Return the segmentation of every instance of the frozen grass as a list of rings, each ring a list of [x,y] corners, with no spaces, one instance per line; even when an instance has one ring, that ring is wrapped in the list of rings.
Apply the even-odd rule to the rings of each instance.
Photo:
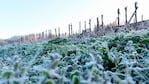
[[[146,30],[142,30],[140,31],[134,31],[130,32],[128,31],[111,35],[107,35],[102,37],[94,38],[86,38],[82,40],[76,41],[72,41],[68,39],[61,39],[59,38],[42,43],[28,43],[12,45],[8,45],[0,48],[0,84],[136,84],[136,83],[140,84],[144,84],[149,83],[149,45],[149,32]]]

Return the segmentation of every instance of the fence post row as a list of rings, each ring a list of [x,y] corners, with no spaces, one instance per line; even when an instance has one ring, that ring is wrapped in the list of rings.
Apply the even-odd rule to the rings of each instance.
[[[43,40],[48,39],[53,37],[52,33],[51,30],[52,29],[48,30],[38,33],[35,35],[36,34],[31,34],[23,36],[17,41],[22,42],[23,42],[35,40]],[[135,25],[136,29],[138,29],[137,16],[138,3],[136,1],[134,4],[135,10],[128,21],[127,18],[128,20],[127,15],[127,6],[123,9],[125,9],[125,24],[127,27],[129,23],[130,25],[130,22],[134,16],[135,21]],[[97,26],[97,31],[99,31],[99,28],[102,27],[103,30],[104,25],[103,18],[103,14],[101,14],[101,25],[99,23],[99,19],[97,16],[97,23],[96,28]],[[81,21],[79,21],[79,31],[77,32],[82,33],[82,31],[83,29],[83,32],[87,32],[86,19],[84,22],[84,29],[85,29],[84,31],[82,26],[82,30],[81,27]],[[70,24],[68,24],[68,28],[69,36],[73,34],[74,33],[72,27],[72,23]],[[60,27],[58,27],[58,31],[55,27],[55,35],[54,37],[58,37],[58,36],[60,37],[61,36],[60,31]],[[120,26],[120,10],[118,7],[117,12],[118,15],[117,20],[118,20],[117,25]],[[91,19],[89,19],[89,32],[91,32]],[[143,14],[141,17],[141,18],[143,22]],[[66,37],[66,32],[65,35]],[[63,37],[63,34],[62,35]]]

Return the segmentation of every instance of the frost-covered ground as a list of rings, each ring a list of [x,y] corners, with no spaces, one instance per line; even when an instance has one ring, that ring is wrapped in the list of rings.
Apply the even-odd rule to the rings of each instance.
[[[85,38],[81,40],[77,41],[77,40],[73,41],[68,39],[62,39],[58,38],[42,43],[28,43],[8,45],[0,47],[0,84],[112,84],[149,84],[149,30],[142,30],[140,31],[133,31],[131,32],[127,31],[111,35],[107,35],[102,37],[94,38]]]

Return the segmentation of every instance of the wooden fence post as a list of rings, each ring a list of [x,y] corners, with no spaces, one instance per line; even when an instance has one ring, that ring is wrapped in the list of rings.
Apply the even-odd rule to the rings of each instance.
[[[79,33],[81,33],[81,20],[79,23]]]
[[[89,30],[91,33],[91,19],[89,19]]]
[[[70,25],[71,29],[71,36],[73,33],[72,24]]]
[[[38,41],[38,34],[36,32],[36,41]]]
[[[42,36],[41,32],[39,35],[41,41]]]
[[[33,39],[34,43],[36,40],[36,36],[37,35],[33,34]]]
[[[137,2],[135,2],[135,11],[136,9],[135,14],[135,20],[136,26],[136,30],[138,30],[138,27],[137,24],[138,26],[137,21],[137,11],[138,5],[137,7]]]
[[[103,14],[101,15],[101,19],[102,25],[101,23],[102,29],[104,24],[103,19]]]
[[[86,21],[84,21],[84,25],[85,31],[86,33]]]
[[[125,23],[127,26],[127,7],[125,7]]]
[[[55,27],[55,35],[57,38],[57,29]]]
[[[48,39],[53,37],[50,35],[52,35],[51,32],[51,28],[49,31],[48,29]]]
[[[135,10],[129,20],[128,23],[129,24],[135,14],[135,18],[137,18],[137,13],[136,15],[138,7],[137,4],[137,2],[135,2]],[[135,19],[136,21],[137,23],[137,19]]]
[[[58,35],[60,38],[60,27],[58,27]]]
[[[97,16],[97,31],[99,31],[99,18]]]
[[[120,24],[120,16],[119,18],[120,12],[120,10],[119,7],[117,11],[118,15],[118,27]]]
[[[68,29],[69,35],[70,37],[70,24],[68,24]]]
[[[135,11],[136,9],[135,14],[135,18],[137,24],[137,9],[136,11],[137,7],[138,9],[137,2],[135,2]]]
[[[42,32],[42,41],[44,38],[44,32]]]
[[[21,36],[20,41],[20,43],[23,42],[23,36]]]
[[[141,19],[143,22],[143,16],[142,14]]]
[[[47,39],[48,38],[47,31],[46,29],[45,34],[45,39]]]
[[[67,37],[67,33],[65,31],[64,36],[65,37]]]

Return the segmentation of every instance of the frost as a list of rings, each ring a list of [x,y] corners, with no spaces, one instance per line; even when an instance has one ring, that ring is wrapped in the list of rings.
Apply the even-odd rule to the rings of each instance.
[[[148,69],[149,63],[149,46],[148,42],[149,32],[145,30],[139,31],[134,31],[127,33],[123,33],[123,32],[107,36],[103,36],[95,38],[89,37],[77,40],[70,39],[65,39],[59,38],[43,42],[35,43],[28,43],[9,45],[4,46],[0,48],[0,84],[29,84],[73,84],[71,83],[78,84],[137,84],[135,83],[144,84],[149,84],[149,67]]]

